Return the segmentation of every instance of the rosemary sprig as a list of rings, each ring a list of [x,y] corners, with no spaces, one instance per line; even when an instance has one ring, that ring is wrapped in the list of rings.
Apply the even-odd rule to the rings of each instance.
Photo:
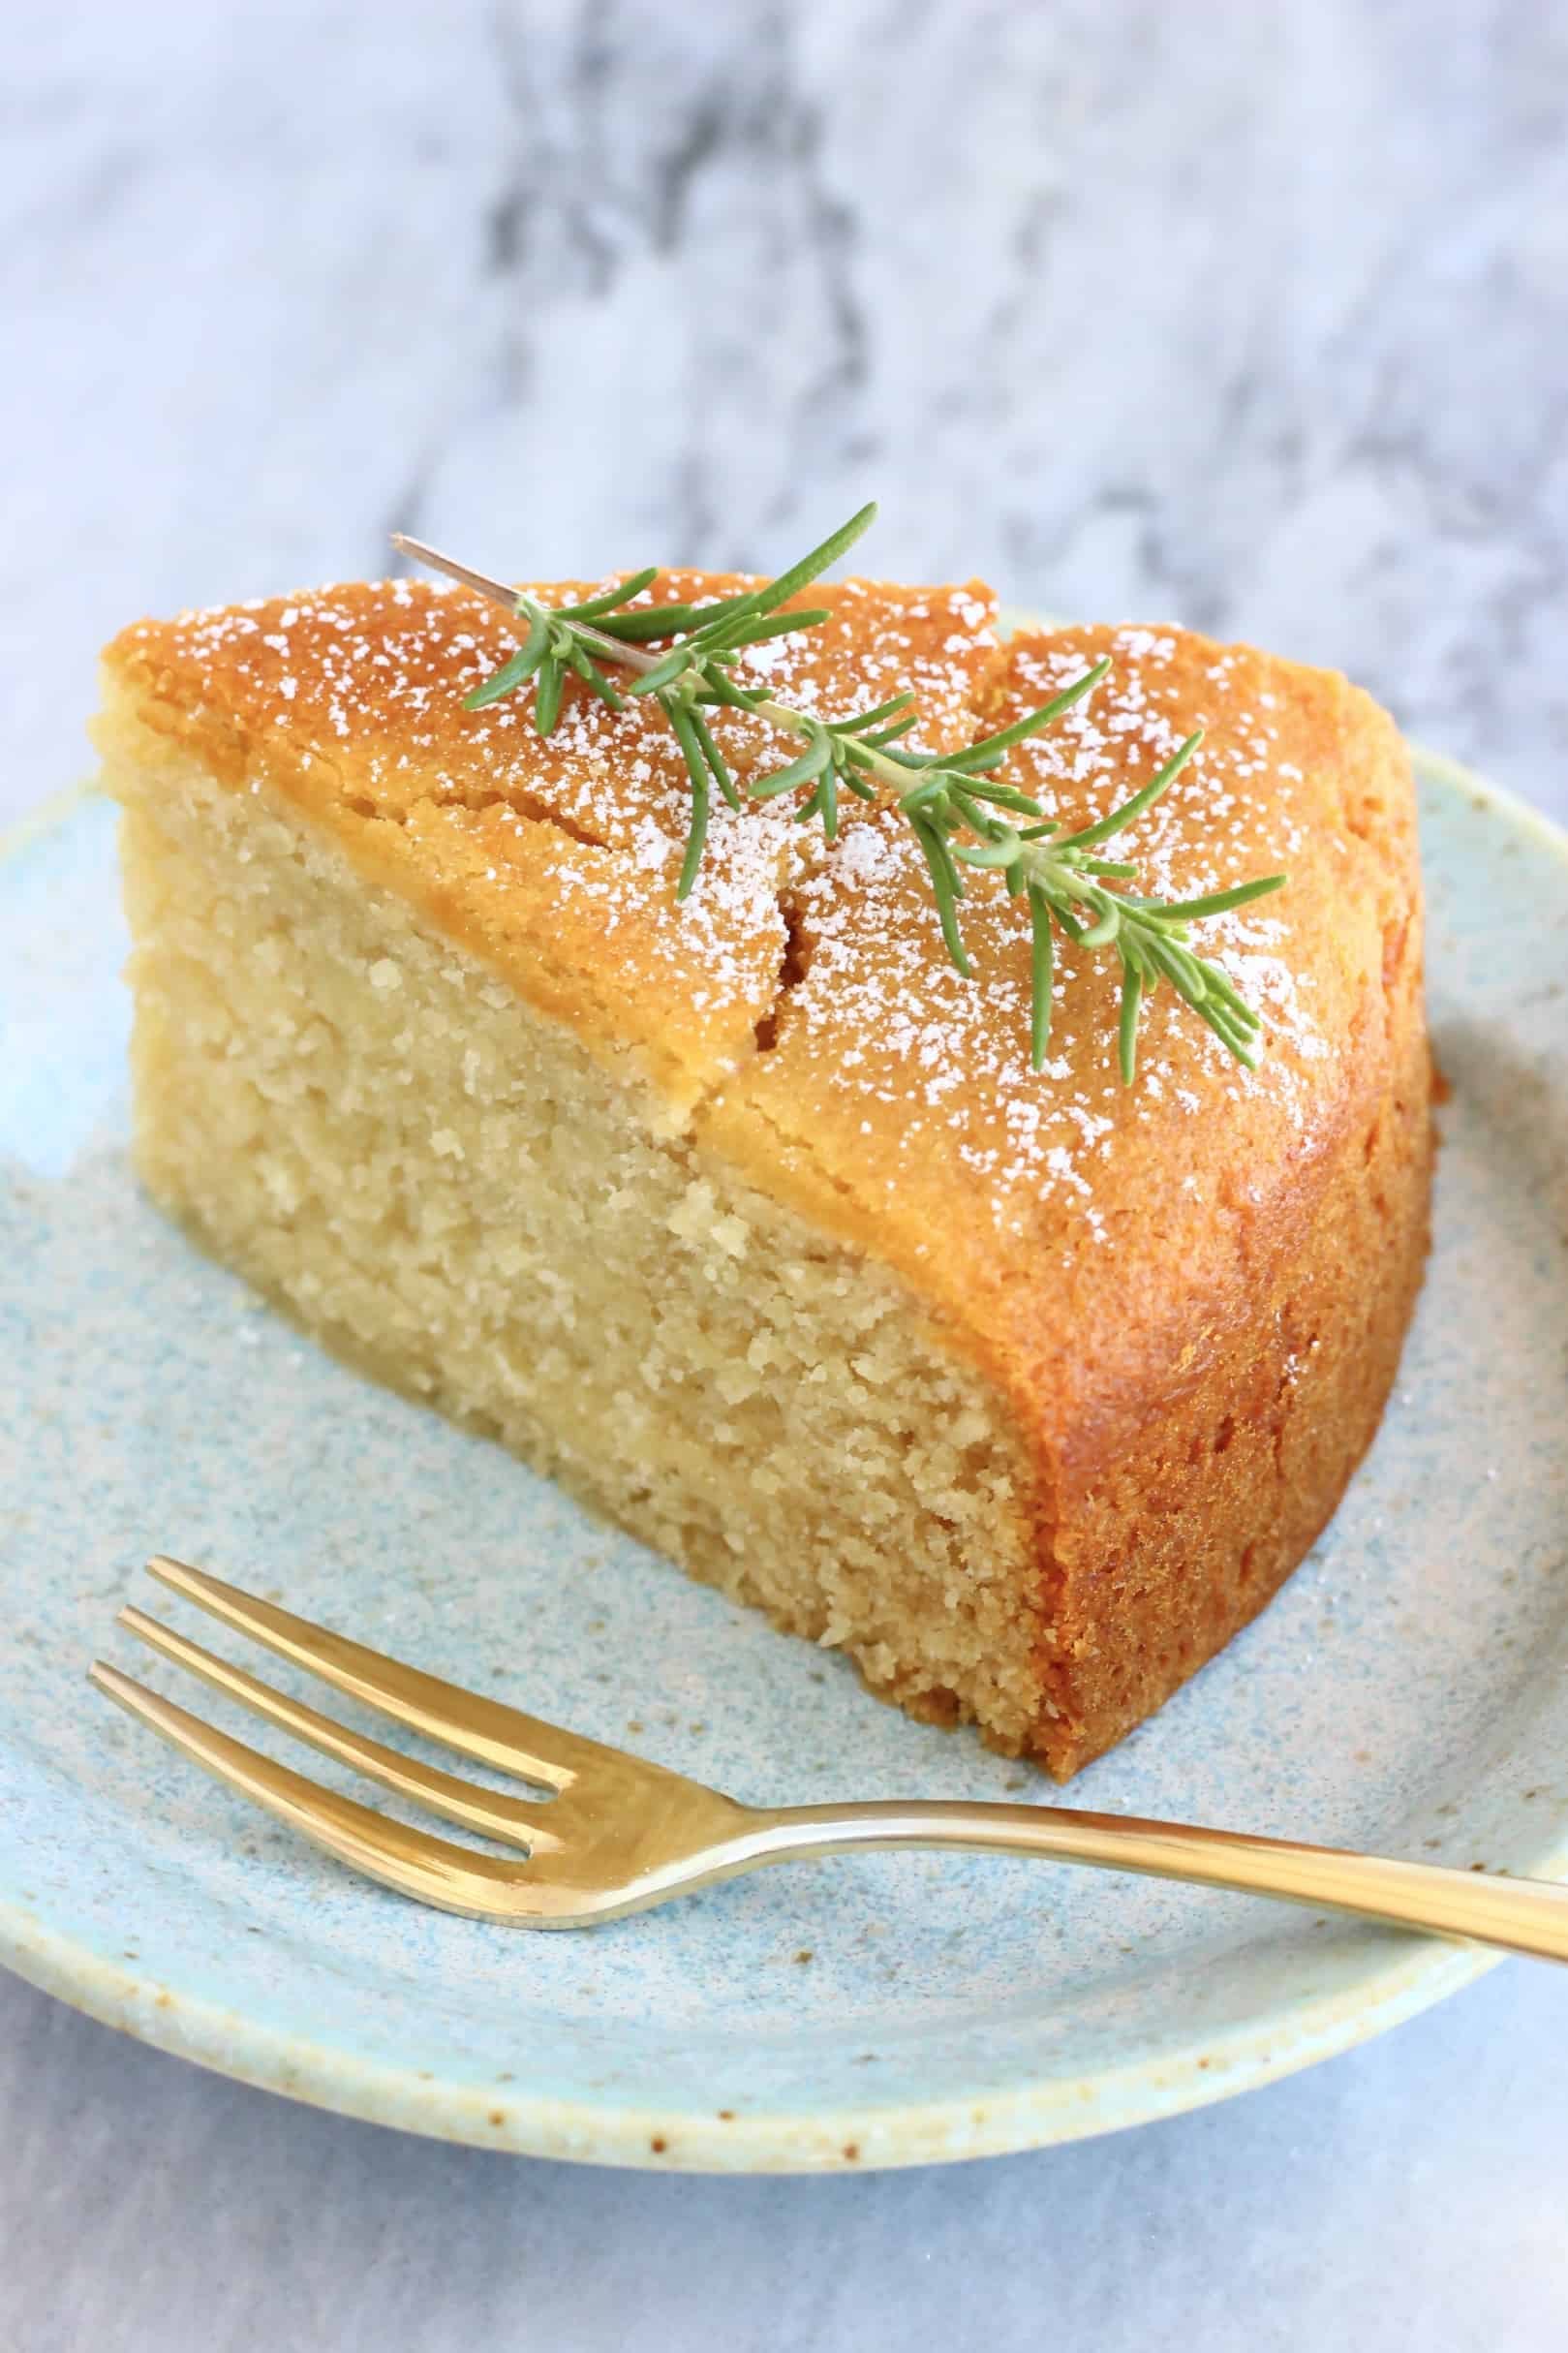
[[[1031,1064],[1040,1069],[1050,1047],[1057,931],[1082,950],[1116,949],[1122,972],[1118,1048],[1122,1082],[1133,1082],[1141,1009],[1165,981],[1245,1066],[1255,1068],[1261,1051],[1260,1021],[1219,967],[1192,951],[1189,924],[1245,904],[1284,884],[1279,873],[1182,902],[1134,894],[1135,864],[1101,857],[1098,851],[1147,811],[1177,777],[1201,743],[1201,729],[1188,737],[1152,779],[1103,819],[1065,836],[1032,797],[994,778],[1009,751],[1092,693],[1111,667],[1103,659],[1037,709],[955,754],[922,755],[900,747],[915,721],[912,692],[843,720],[827,720],[738,683],[734,668],[748,646],[820,624],[826,609],[781,609],[849,549],[876,517],[871,504],[778,578],[742,594],[695,604],[630,607],[660,575],[652,567],[575,605],[548,606],[396,534],[398,547],[498,601],[527,625],[522,645],[465,700],[477,711],[535,681],[534,725],[542,737],[555,729],[569,674],[615,712],[630,698],[653,697],[680,746],[692,785],[692,815],[676,898],[687,898],[700,870],[714,788],[733,809],[742,799],[707,721],[714,708],[742,709],[802,741],[799,757],[746,788],[757,800],[806,792],[796,821],[820,820],[827,840],[836,839],[842,789],[871,803],[891,796],[925,859],[945,949],[961,975],[972,973],[960,926],[966,869],[995,870],[1029,906],[1031,944]]]

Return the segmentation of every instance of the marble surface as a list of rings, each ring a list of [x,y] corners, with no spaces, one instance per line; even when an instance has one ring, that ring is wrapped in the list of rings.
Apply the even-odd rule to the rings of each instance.
[[[111,6],[12,0],[0,143],[8,528],[0,544],[0,658],[13,748],[0,780],[0,821],[81,773],[94,647],[131,614],[382,568],[387,530],[416,529],[495,567],[538,573],[659,559],[770,565],[873,493],[884,502],[875,560],[906,574],[985,572],[1009,598],[1086,614],[1177,619],[1349,668],[1419,733],[1568,818],[1568,15],[1548,7],[1442,0],[1188,8],[854,0],[696,8],[294,0]],[[1393,2038],[1244,2101],[1111,2141],[938,2174],[753,2184],[597,2175],[409,2142],[225,2085],[118,2040],[14,1982],[0,1983],[0,2342],[6,2353],[336,2347],[897,2346],[919,2325],[999,2353],[1055,2336],[1120,2347],[1540,2349],[1568,2334],[1568,1994],[1547,1969],[1515,1965]]]
[[[119,2037],[15,1982],[0,1980],[0,2341],[10,2353],[902,2353],[917,2343],[974,2353],[1559,2353],[1568,2330],[1568,2236],[1563,2227],[1568,2066],[1563,1980],[1546,1965],[1515,1965],[1364,2051],[1236,2102],[1101,2141],[959,2167],[853,2178],[711,2180],[584,2170],[414,2140],[232,2086]]]
[[[787,559],[874,493],[885,510],[867,558],[903,576],[985,573],[1011,598],[1083,615],[1179,620],[1349,668],[1420,735],[1530,791],[1563,768],[1568,729],[1568,14],[1532,0],[1188,7],[862,0],[715,7],[259,0],[213,9],[12,0],[0,298],[12,356],[0,393],[11,460],[0,585],[13,750],[0,791],[29,797],[77,774],[94,649],[128,615],[384,568],[391,527],[436,536],[495,569],[549,573],[661,559],[764,566]]]

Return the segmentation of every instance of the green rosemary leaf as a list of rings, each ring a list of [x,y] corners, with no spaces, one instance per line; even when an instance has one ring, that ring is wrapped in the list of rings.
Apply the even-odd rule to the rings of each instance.
[[[934,774],[902,796],[898,805],[902,813],[912,820],[943,805],[947,796],[948,787],[941,776]]]
[[[634,697],[659,696],[661,690],[672,684],[690,668],[693,658],[689,646],[683,642],[668,653],[652,668],[633,679],[628,691]]]
[[[1227,1006],[1234,1019],[1249,1030],[1256,1031],[1261,1027],[1260,1017],[1241,997],[1221,967],[1210,960],[1194,959],[1200,964],[1210,998]]]
[[[980,869],[1008,869],[1017,862],[1017,836],[1010,836],[1005,842],[984,842],[974,845],[952,842],[948,844],[949,853],[967,865]]]
[[[1149,783],[1100,820],[1058,841],[1057,850],[1084,849],[1113,837],[1151,806],[1176,778],[1201,744],[1204,731],[1200,728],[1192,733]]]
[[[1143,993],[1143,976],[1141,969],[1136,963],[1128,961],[1124,966],[1119,1028],[1119,1056],[1122,1084],[1131,1085],[1136,1073],[1136,1033]]]
[[[912,691],[906,691],[868,710],[847,719],[829,723],[830,731],[838,735],[864,733],[908,709],[917,700]]]
[[[581,646],[573,643],[569,656],[570,666],[575,672],[607,706],[617,712],[625,711],[625,699]]]
[[[783,769],[752,783],[748,788],[751,797],[758,799],[773,798],[814,780],[820,775],[832,760],[832,741],[823,730],[815,730],[806,751],[795,760]]]
[[[1220,1038],[1230,1052],[1249,1067],[1256,1066],[1257,1039],[1261,1025],[1257,1015],[1240,999],[1225,975],[1214,965],[1197,958],[1161,935],[1148,942],[1144,950],[1150,961],[1164,971],[1181,997]]]
[[[969,828],[984,842],[996,842],[1005,837],[1016,840],[1016,834],[999,819],[994,818],[967,789],[965,780],[953,778],[945,786],[945,806],[949,818]]]
[[[818,782],[817,793],[825,838],[831,845],[837,838],[839,827],[838,799],[838,771],[831,759]]]
[[[932,882],[942,938],[951,962],[962,975],[970,978],[972,971],[963,942],[958,919],[957,901],[963,885],[952,863],[944,838],[927,817],[918,816],[911,820],[913,832],[924,856]]]
[[[723,625],[713,637],[699,640],[714,650],[732,653],[756,643],[793,634],[819,625],[830,617],[825,607],[813,610],[792,610],[784,614],[750,619],[743,616]]]
[[[861,739],[876,749],[881,750],[894,743],[909,732],[919,724],[917,715],[912,713],[884,728]]]
[[[725,706],[755,712],[764,708],[768,699],[764,691],[740,688],[722,668],[716,667],[704,674],[704,686],[695,692],[693,699],[707,706]]]
[[[968,775],[965,789],[970,796],[1015,812],[1036,818],[1041,816],[1040,804],[1030,796],[1012,787],[993,782],[989,777]]]
[[[1193,919],[1225,912],[1242,906],[1282,887],[1288,879],[1282,873],[1250,881],[1193,900],[1163,903],[1160,911],[1163,915]]]
[[[813,582],[843,556],[863,536],[876,516],[876,503],[871,502],[798,562],[751,598],[753,608],[759,613],[771,612]]]
[[[535,727],[540,737],[548,737],[552,732],[559,717],[564,690],[566,670],[563,659],[552,651],[540,665],[535,709]]]
[[[709,767],[691,714],[681,699],[672,696],[661,697],[661,705],[680,744],[691,778],[692,801],[688,842],[676,892],[677,903],[686,900],[694,884],[705,846],[709,812]]]
[[[1053,980],[1054,949],[1051,908],[1041,892],[1031,887],[1029,891],[1031,937],[1031,1067],[1037,1071],[1043,1067],[1048,1050],[1053,1011]]]
[[[660,568],[655,566],[630,575],[619,583],[596,597],[575,604],[556,608],[563,614],[579,621],[605,615],[625,604],[651,586],[658,579]]]
[[[1145,953],[1152,964],[1169,979],[1185,1001],[1196,1009],[1204,1005],[1211,994],[1206,966],[1179,943],[1157,935],[1146,942]]]
[[[820,818],[825,838],[831,844],[838,836],[838,780],[835,768],[831,762],[823,770],[809,799],[796,814],[795,821],[800,824]]]
[[[943,764],[964,773],[994,764],[1010,748],[1052,724],[1094,689],[1110,670],[1110,657],[1104,657],[1073,681],[1047,703],[957,754],[943,756]]]
[[[1118,935],[1122,928],[1122,913],[1120,906],[1113,896],[1105,894],[1108,903],[1104,907],[1098,921],[1081,934],[1080,945],[1091,950],[1110,944]]]
[[[706,722],[697,709],[692,708],[690,714],[693,732],[702,751],[706,763],[725,801],[733,809],[740,809],[741,799],[726,764],[719,751]]]
[[[746,594],[737,595],[696,605],[688,604],[641,608],[633,612],[617,612],[596,623],[601,634],[613,636],[624,643],[638,644],[692,633],[749,602]]]
[[[541,619],[536,619],[523,645],[485,681],[464,697],[464,707],[472,711],[486,707],[526,683],[543,660],[549,641],[548,624]]]
[[[1256,1068],[1259,1056],[1257,1033],[1238,1023],[1228,1008],[1211,1000],[1194,1008],[1234,1057],[1249,1068]]]

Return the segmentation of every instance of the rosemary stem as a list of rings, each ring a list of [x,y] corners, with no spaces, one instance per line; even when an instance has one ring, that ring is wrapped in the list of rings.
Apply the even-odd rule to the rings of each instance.
[[[961,975],[970,975],[959,918],[968,867],[1000,873],[1010,896],[1027,895],[1031,936],[1031,1061],[1041,1068],[1049,1043],[1055,929],[1080,949],[1114,949],[1123,970],[1118,1054],[1124,1083],[1134,1080],[1138,1024],[1145,1001],[1164,979],[1240,1062],[1255,1068],[1262,1026],[1218,965],[1206,962],[1186,945],[1188,920],[1228,912],[1282,885],[1283,875],[1268,876],[1169,904],[1105,885],[1136,881],[1135,864],[1098,855],[1099,848],[1147,812],[1198,750],[1203,732],[1195,729],[1149,782],[1093,823],[1063,835],[1032,797],[992,774],[1014,745],[1054,723],[1096,687],[1110,667],[1109,656],[1093,664],[1042,706],[955,753],[920,754],[887,749],[915,724],[907,691],[869,711],[831,722],[741,685],[729,672],[748,645],[825,621],[828,612],[790,604],[859,538],[876,512],[870,505],[778,579],[726,599],[617,614],[625,636],[598,623],[633,604],[659,575],[652,567],[577,604],[555,607],[400,534],[393,541],[402,551],[488,599],[529,627],[525,643],[465,700],[476,711],[533,682],[535,728],[547,737],[556,727],[569,671],[613,712],[627,707],[606,672],[634,673],[628,696],[657,701],[680,747],[692,782],[692,820],[676,898],[684,902],[695,883],[706,841],[713,785],[733,808],[741,806],[736,787],[704,714],[704,705],[741,708],[807,745],[804,754],[749,788],[760,800],[812,788],[796,820],[818,819],[830,843],[838,832],[841,788],[875,803],[878,787],[891,791],[927,866],[946,952]],[[675,641],[661,653],[642,650],[661,626]],[[1021,828],[996,812],[1034,820]]]
[[[421,563],[484,596],[513,615],[550,619],[556,609],[463,564],[405,534],[392,534],[393,544]],[[596,629],[590,622],[572,620],[573,635],[597,659],[644,675],[661,666],[666,656],[652,654]],[[803,713],[766,698],[753,706],[758,716],[803,738],[810,733],[813,722]],[[903,782],[908,773],[874,746],[866,746],[867,762],[884,782]]]

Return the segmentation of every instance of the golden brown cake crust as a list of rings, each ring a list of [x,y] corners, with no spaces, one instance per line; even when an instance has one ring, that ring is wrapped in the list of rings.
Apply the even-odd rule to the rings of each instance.
[[[1048,1069],[1028,1067],[1028,926],[996,877],[974,876],[964,911],[975,979],[951,972],[908,829],[886,812],[854,822],[830,853],[776,808],[717,813],[706,879],[685,911],[672,904],[687,791],[678,757],[645,707],[622,721],[574,697],[559,743],[540,749],[516,703],[469,716],[459,701],[514,639],[477,599],[400,581],[136,627],[108,649],[108,686],[154,733],[178,736],[233,788],[277,789],[380,882],[610,1060],[633,1058],[703,1153],[899,1274],[946,1347],[979,1367],[1009,1402],[1034,1468],[1042,1641],[1034,1753],[1065,1776],[1137,1723],[1261,1606],[1325,1524],[1378,1420],[1421,1273],[1430,1178],[1430,1082],[1421,1001],[1421,908],[1409,767],[1391,721],[1344,679],[1167,628],[1029,632],[997,656],[987,591],[840,586],[830,628],[763,652],[779,695],[841,714],[917,684],[928,746],[951,745],[1036,704],[1103,654],[1114,669],[1093,699],[1011,754],[1004,773],[1070,825],[1106,813],[1200,725],[1204,748],[1127,840],[1145,888],[1183,898],[1283,866],[1287,891],[1200,926],[1197,939],[1264,1015],[1268,1059],[1247,1074],[1167,991],[1146,1009],[1135,1088],[1115,1073],[1115,958],[1061,951]],[[788,756],[745,720],[725,742],[741,778]],[[728,576],[671,575],[667,595],[725,594]],[[939,1715],[941,1695],[899,1690],[888,1694]]]
[[[416,580],[350,584],[132,626],[106,653],[108,685],[134,698],[141,725],[178,740],[233,788],[276,790],[343,846],[365,875],[414,901],[444,933],[492,965],[526,997],[613,1058],[634,1057],[679,1108],[751,1053],[755,1026],[771,1009],[785,944],[778,894],[814,849],[786,807],[714,808],[703,870],[684,908],[673,903],[691,797],[684,765],[661,713],[646,701],[613,714],[570,678],[556,732],[541,743],[517,697],[470,714],[461,699],[514,649],[518,634],[504,613],[471,592]],[[917,689],[922,727],[910,741],[937,750],[970,739],[975,700],[995,663],[994,598],[981,586],[914,589],[852,580],[810,592],[831,618],[811,632],[750,649],[742,675],[814,709],[870,709],[907,683]],[[715,713],[714,734],[739,779],[793,756],[748,713]],[[694,602],[756,584],[739,575],[668,572],[638,603]],[[547,603],[573,602],[606,584],[567,582],[538,588]]]
[[[699,1113],[699,1128],[759,1181],[765,1167],[819,1219],[894,1261],[1010,1396],[1035,1448],[1046,1651],[1039,1751],[1057,1774],[1070,1773],[1143,1718],[1263,1604],[1324,1526],[1376,1427],[1424,1265],[1430,1185],[1430,1080],[1422,1007],[1420,883],[1409,762],[1389,718],[1344,679],[1174,631],[1088,629],[1018,637],[993,689],[991,719],[1016,717],[1107,653],[1114,672],[1094,699],[1015,752],[1003,773],[1071,825],[1104,815],[1199,725],[1204,747],[1129,840],[1145,886],[1181,898],[1284,866],[1288,889],[1198,931],[1265,1017],[1269,1057],[1255,1075],[1240,1069],[1168,991],[1144,1015],[1138,1085],[1122,1089],[1114,1068],[1118,971],[1111,957],[1061,955],[1049,1071],[1028,1069],[1029,946],[1023,911],[985,876],[971,883],[964,920],[977,977],[967,983],[944,962],[918,856],[895,820],[866,829],[797,895],[800,979],[776,1020],[777,1045]]]
[[[1175,632],[1083,630],[1016,639],[993,695],[992,719],[1009,719],[1107,653],[1114,672],[1091,702],[1015,751],[1002,771],[1070,826],[1103,815],[1199,725],[1205,744],[1156,808],[1125,838],[1144,885],[1180,898],[1286,867],[1290,884],[1276,896],[1198,927],[1195,944],[1222,963],[1264,1016],[1268,1057],[1248,1074],[1167,990],[1145,1010],[1136,1086],[1122,1088],[1116,1069],[1117,960],[1060,947],[1050,1059],[1039,1076],[1030,1068],[1028,916],[994,877],[971,877],[963,917],[976,976],[968,982],[946,963],[917,849],[892,816],[862,831],[794,895],[799,977],[776,1016],[776,1046],[704,1110],[705,1131],[738,1154],[781,1155],[818,1213],[844,1220],[967,1321],[984,1320],[996,1357],[1015,1367],[1027,1391],[1060,1399],[1059,1438],[1080,1429],[1087,1367],[1110,1412],[1122,1374],[1134,1410],[1148,1391],[1148,1318],[1219,1286],[1270,1256],[1279,1215],[1297,1224],[1360,1098],[1381,1090],[1389,1059],[1383,964],[1419,945],[1419,888],[1409,767],[1392,722],[1343,679]]]

